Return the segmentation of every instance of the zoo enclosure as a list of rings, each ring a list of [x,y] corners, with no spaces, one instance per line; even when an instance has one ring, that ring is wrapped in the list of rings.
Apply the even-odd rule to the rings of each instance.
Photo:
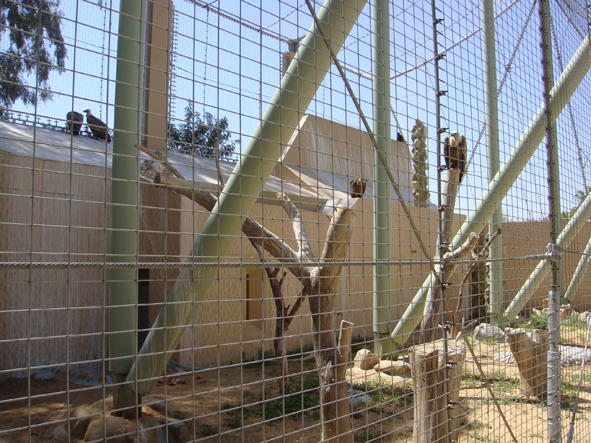
[[[442,144],[444,136],[457,131],[467,137],[467,167],[456,197],[452,249],[461,245],[472,230],[479,234],[489,221],[504,227],[485,261],[491,265],[475,278],[459,316],[505,326],[519,315],[524,324],[549,319],[550,341],[549,377],[575,389],[579,381],[572,367],[560,376],[558,306],[530,321],[531,308],[543,309],[549,293],[565,297],[581,312],[588,308],[586,267],[589,209],[585,171],[588,163],[588,71],[590,60],[588,7],[572,2],[549,2],[542,25],[538,2],[398,4],[347,3],[344,19],[334,11],[323,17],[320,3],[314,6],[317,15],[332,22],[326,33],[307,33],[316,19],[306,4],[254,5],[242,2],[215,5],[184,1],[61,5],[63,37],[68,53],[63,73],[50,76],[52,101],[43,102],[38,75],[29,76],[27,86],[38,98],[36,105],[15,103],[2,120],[3,280],[0,377],[22,388],[2,398],[6,438],[32,441],[64,424],[78,394],[105,397],[114,382],[146,396],[164,369],[166,348],[191,384],[187,391],[165,388],[161,397],[179,412],[194,439],[273,438],[319,438],[321,416],[313,382],[318,370],[303,357],[315,334],[306,300],[286,331],[283,352],[296,352],[297,370],[288,361],[292,391],[277,393],[283,359],[277,355],[275,329],[282,322],[265,268],[278,268],[285,308],[299,303],[302,284],[297,274],[319,265],[340,268],[333,287],[336,318],[351,322],[354,342],[385,358],[422,338],[413,332],[421,320],[438,247],[446,180]],[[509,441],[508,426],[522,442],[537,436],[554,440],[568,432],[570,406],[551,394],[546,409],[515,393],[516,367],[494,359],[484,376],[478,371],[475,360],[466,360],[460,397],[460,439]],[[404,381],[351,371],[346,374],[349,391],[364,391],[369,400],[351,407],[352,433],[357,439],[411,439],[414,391]],[[333,264],[319,261],[339,204],[353,209],[348,250]],[[90,108],[113,130],[113,143],[65,133],[66,112]],[[263,266],[247,237],[239,234],[242,217],[248,215],[287,244],[278,257],[268,253]],[[508,416],[532,409],[535,420],[504,425],[470,382],[483,379],[495,386],[497,397],[512,399],[500,408]],[[585,345],[585,324],[564,313],[562,345]],[[454,270],[446,297],[455,306],[470,259]],[[214,217],[195,198],[195,187],[220,197]],[[190,186],[157,165],[147,163],[157,150]],[[65,379],[74,384],[52,383],[41,393],[31,381],[38,377]],[[507,352],[506,345],[487,343],[480,360]],[[61,416],[46,416],[38,410],[50,400],[61,404]],[[294,203],[307,231],[294,233],[293,212],[284,196]],[[353,199],[349,185],[355,179],[367,180],[365,193]],[[1,50],[8,57],[18,58],[5,39]],[[336,62],[326,50],[325,37],[335,45]],[[585,421],[578,421],[575,439],[585,435]],[[4,21],[3,34],[18,29]],[[560,265],[546,280],[551,262]],[[562,246],[558,257],[548,243]],[[80,388],[80,373],[90,386]],[[542,418],[548,414],[550,437]],[[375,156],[374,144],[385,153]],[[5,88],[15,83],[3,77]]]

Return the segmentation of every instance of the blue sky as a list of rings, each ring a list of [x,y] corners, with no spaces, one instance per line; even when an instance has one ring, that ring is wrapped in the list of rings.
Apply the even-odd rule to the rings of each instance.
[[[188,0],[176,0],[175,41],[172,77],[172,118],[182,119],[184,108],[189,101],[195,102],[195,110],[227,118],[234,138],[245,145],[280,80],[281,53],[287,50],[286,39],[303,36],[312,21],[304,1],[268,2],[222,0],[212,3],[210,10]],[[64,36],[68,45],[67,73],[51,76],[54,99],[35,108],[18,105],[13,110],[38,115],[43,120],[61,118],[70,110],[92,109],[93,113],[112,125],[114,95],[119,1],[62,1]],[[401,0],[393,2],[391,13],[391,100],[406,139],[417,117],[429,126],[429,173],[432,198],[436,203],[435,101],[432,22],[430,2]],[[537,6],[528,22],[532,2],[503,0],[495,4],[497,43],[498,83],[502,80],[511,56],[515,56],[499,99],[500,157],[503,162],[542,101],[542,87]],[[442,125],[466,135],[471,156],[485,118],[480,1],[438,3],[443,21],[439,38],[440,52],[449,48],[441,65],[440,77],[447,94],[442,100]],[[539,219],[547,216],[546,153],[540,148],[505,200],[503,212],[509,219]],[[371,118],[371,11],[367,5],[339,56],[366,115]],[[360,119],[337,71],[334,67],[320,88],[307,112],[355,127],[361,127]],[[566,211],[575,205],[574,192],[584,187],[569,112],[563,112],[558,121],[563,207]],[[586,32],[584,20],[562,3],[551,2],[555,32],[563,66],[568,62],[582,40],[577,32]],[[486,145],[482,137],[457,203],[458,210],[467,213],[482,194],[487,182]],[[585,80],[571,101],[580,145],[583,149],[585,166],[589,167],[589,78]],[[560,75],[558,55],[555,50],[555,78]],[[582,6],[570,1],[572,7],[584,11]],[[523,39],[518,40],[527,22]],[[392,118],[394,136],[397,129]]]

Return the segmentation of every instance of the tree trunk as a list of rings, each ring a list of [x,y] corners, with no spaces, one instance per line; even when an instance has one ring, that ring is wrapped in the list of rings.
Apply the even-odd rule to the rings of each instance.
[[[344,260],[347,256],[350,238],[349,221],[352,212],[346,208],[340,206],[335,212],[328,232],[324,250],[321,256],[323,265],[312,269],[307,290],[314,331],[314,343],[317,366],[320,372],[320,391],[322,434],[322,441],[352,442],[349,402],[349,398],[346,387],[345,368],[339,368],[338,355],[335,334],[336,326],[335,322],[334,303],[337,279],[342,274],[342,266],[332,266],[331,262]]]
[[[431,341],[437,336],[435,330],[438,325],[441,312],[441,296],[445,297],[445,294],[441,295],[442,288],[442,283],[447,282],[451,276],[454,266],[452,262],[445,264],[436,264],[435,268],[437,273],[437,278],[432,278],[430,288],[426,298],[425,304],[424,315],[421,326],[421,330],[423,334],[425,343]],[[451,228],[453,220],[455,202],[461,171],[458,169],[448,169],[445,182],[442,203],[443,207],[442,220],[442,230],[439,236],[437,247],[436,260],[441,258],[450,251],[446,246],[450,244],[451,236]]]
[[[414,434],[417,443],[446,443],[448,433],[451,441],[458,441],[459,425],[457,414],[457,404],[459,400],[459,388],[465,354],[465,347],[452,340],[447,340],[447,364],[447,369],[443,339],[424,345],[417,345],[410,350],[410,362],[413,381],[414,399]]]
[[[289,267],[290,272],[302,282],[303,288],[302,294],[287,317],[281,296],[281,309],[278,305],[278,321],[276,331],[275,349],[278,357],[285,355],[283,336],[302,300],[308,295],[314,331],[314,344],[317,365],[320,373],[320,392],[322,427],[322,441],[331,441],[352,443],[353,437],[351,430],[349,399],[346,384],[346,370],[349,359],[350,333],[343,325],[341,347],[337,348],[335,333],[335,325],[334,302],[337,279],[342,273],[342,265],[334,266],[333,261],[344,261],[347,257],[350,239],[350,219],[355,215],[349,207],[341,206],[335,209],[327,235],[325,245],[317,267]],[[295,251],[281,239],[248,216],[245,219],[242,230],[262,257],[262,249],[286,263],[301,263],[302,259],[314,259],[301,215],[286,194],[278,193],[277,198],[282,201],[283,208],[290,218],[298,246],[299,252]],[[165,184],[168,189],[186,196],[211,211],[217,199],[209,192],[193,188],[186,180],[156,171],[144,170],[143,175],[152,179],[155,184]],[[166,163],[150,150],[144,150],[175,174]],[[287,374],[287,361],[282,357],[282,375]],[[356,200],[349,202],[353,205]],[[286,389],[285,383],[281,388]]]
[[[547,395],[547,356],[549,348],[548,335],[548,331],[535,330],[529,333],[524,329],[514,329],[508,328],[505,330],[506,338],[518,366],[521,380],[521,387],[525,394],[537,397],[541,400],[545,399]]]

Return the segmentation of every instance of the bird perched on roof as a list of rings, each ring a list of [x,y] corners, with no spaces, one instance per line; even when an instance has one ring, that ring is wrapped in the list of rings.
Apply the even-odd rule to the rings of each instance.
[[[361,198],[365,192],[367,183],[367,181],[363,179],[359,178],[355,179],[350,182],[350,189],[351,193],[350,194],[352,198]]]
[[[66,120],[67,118],[67,130],[75,136],[78,136],[80,132],[84,119],[84,115],[76,111],[72,111],[67,113]]]
[[[398,142],[402,142],[405,143],[406,141],[403,135],[401,134],[403,133],[397,132],[397,140]]]
[[[445,138],[443,143],[444,145],[444,156],[446,165],[448,169],[459,169],[460,171],[459,182],[461,183],[466,167],[467,151],[466,136],[461,136],[459,132],[455,131],[450,136]]]
[[[99,140],[107,140],[107,142],[111,142],[111,138],[109,134],[107,125],[102,121],[93,115],[89,109],[83,111],[86,115],[86,119],[88,128],[92,131],[94,137]]]

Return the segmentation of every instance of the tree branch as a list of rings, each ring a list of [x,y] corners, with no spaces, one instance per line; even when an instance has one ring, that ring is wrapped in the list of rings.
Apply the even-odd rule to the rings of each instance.
[[[289,198],[286,193],[277,193],[277,198],[281,201],[283,209],[287,214],[291,221],[297,243],[298,243],[299,255],[305,258],[312,259],[313,255],[312,251],[302,218],[300,213],[293,203]]]
[[[246,217],[243,224],[242,229],[243,233],[253,242],[260,245],[273,256],[279,260],[289,263],[298,263],[302,261],[299,256],[295,251],[272,232],[265,228],[250,217]],[[157,173],[153,179],[155,184],[178,193],[192,200],[209,211],[212,211],[217,202],[217,198],[209,192],[201,189],[194,188],[187,180]],[[308,271],[302,267],[289,267],[291,273],[298,278],[300,278],[308,276]]]
[[[160,151],[153,150],[141,145],[134,145],[134,146],[164,165],[167,169],[173,173],[177,177],[183,179],[183,175],[173,166],[168,161],[165,155]]]

